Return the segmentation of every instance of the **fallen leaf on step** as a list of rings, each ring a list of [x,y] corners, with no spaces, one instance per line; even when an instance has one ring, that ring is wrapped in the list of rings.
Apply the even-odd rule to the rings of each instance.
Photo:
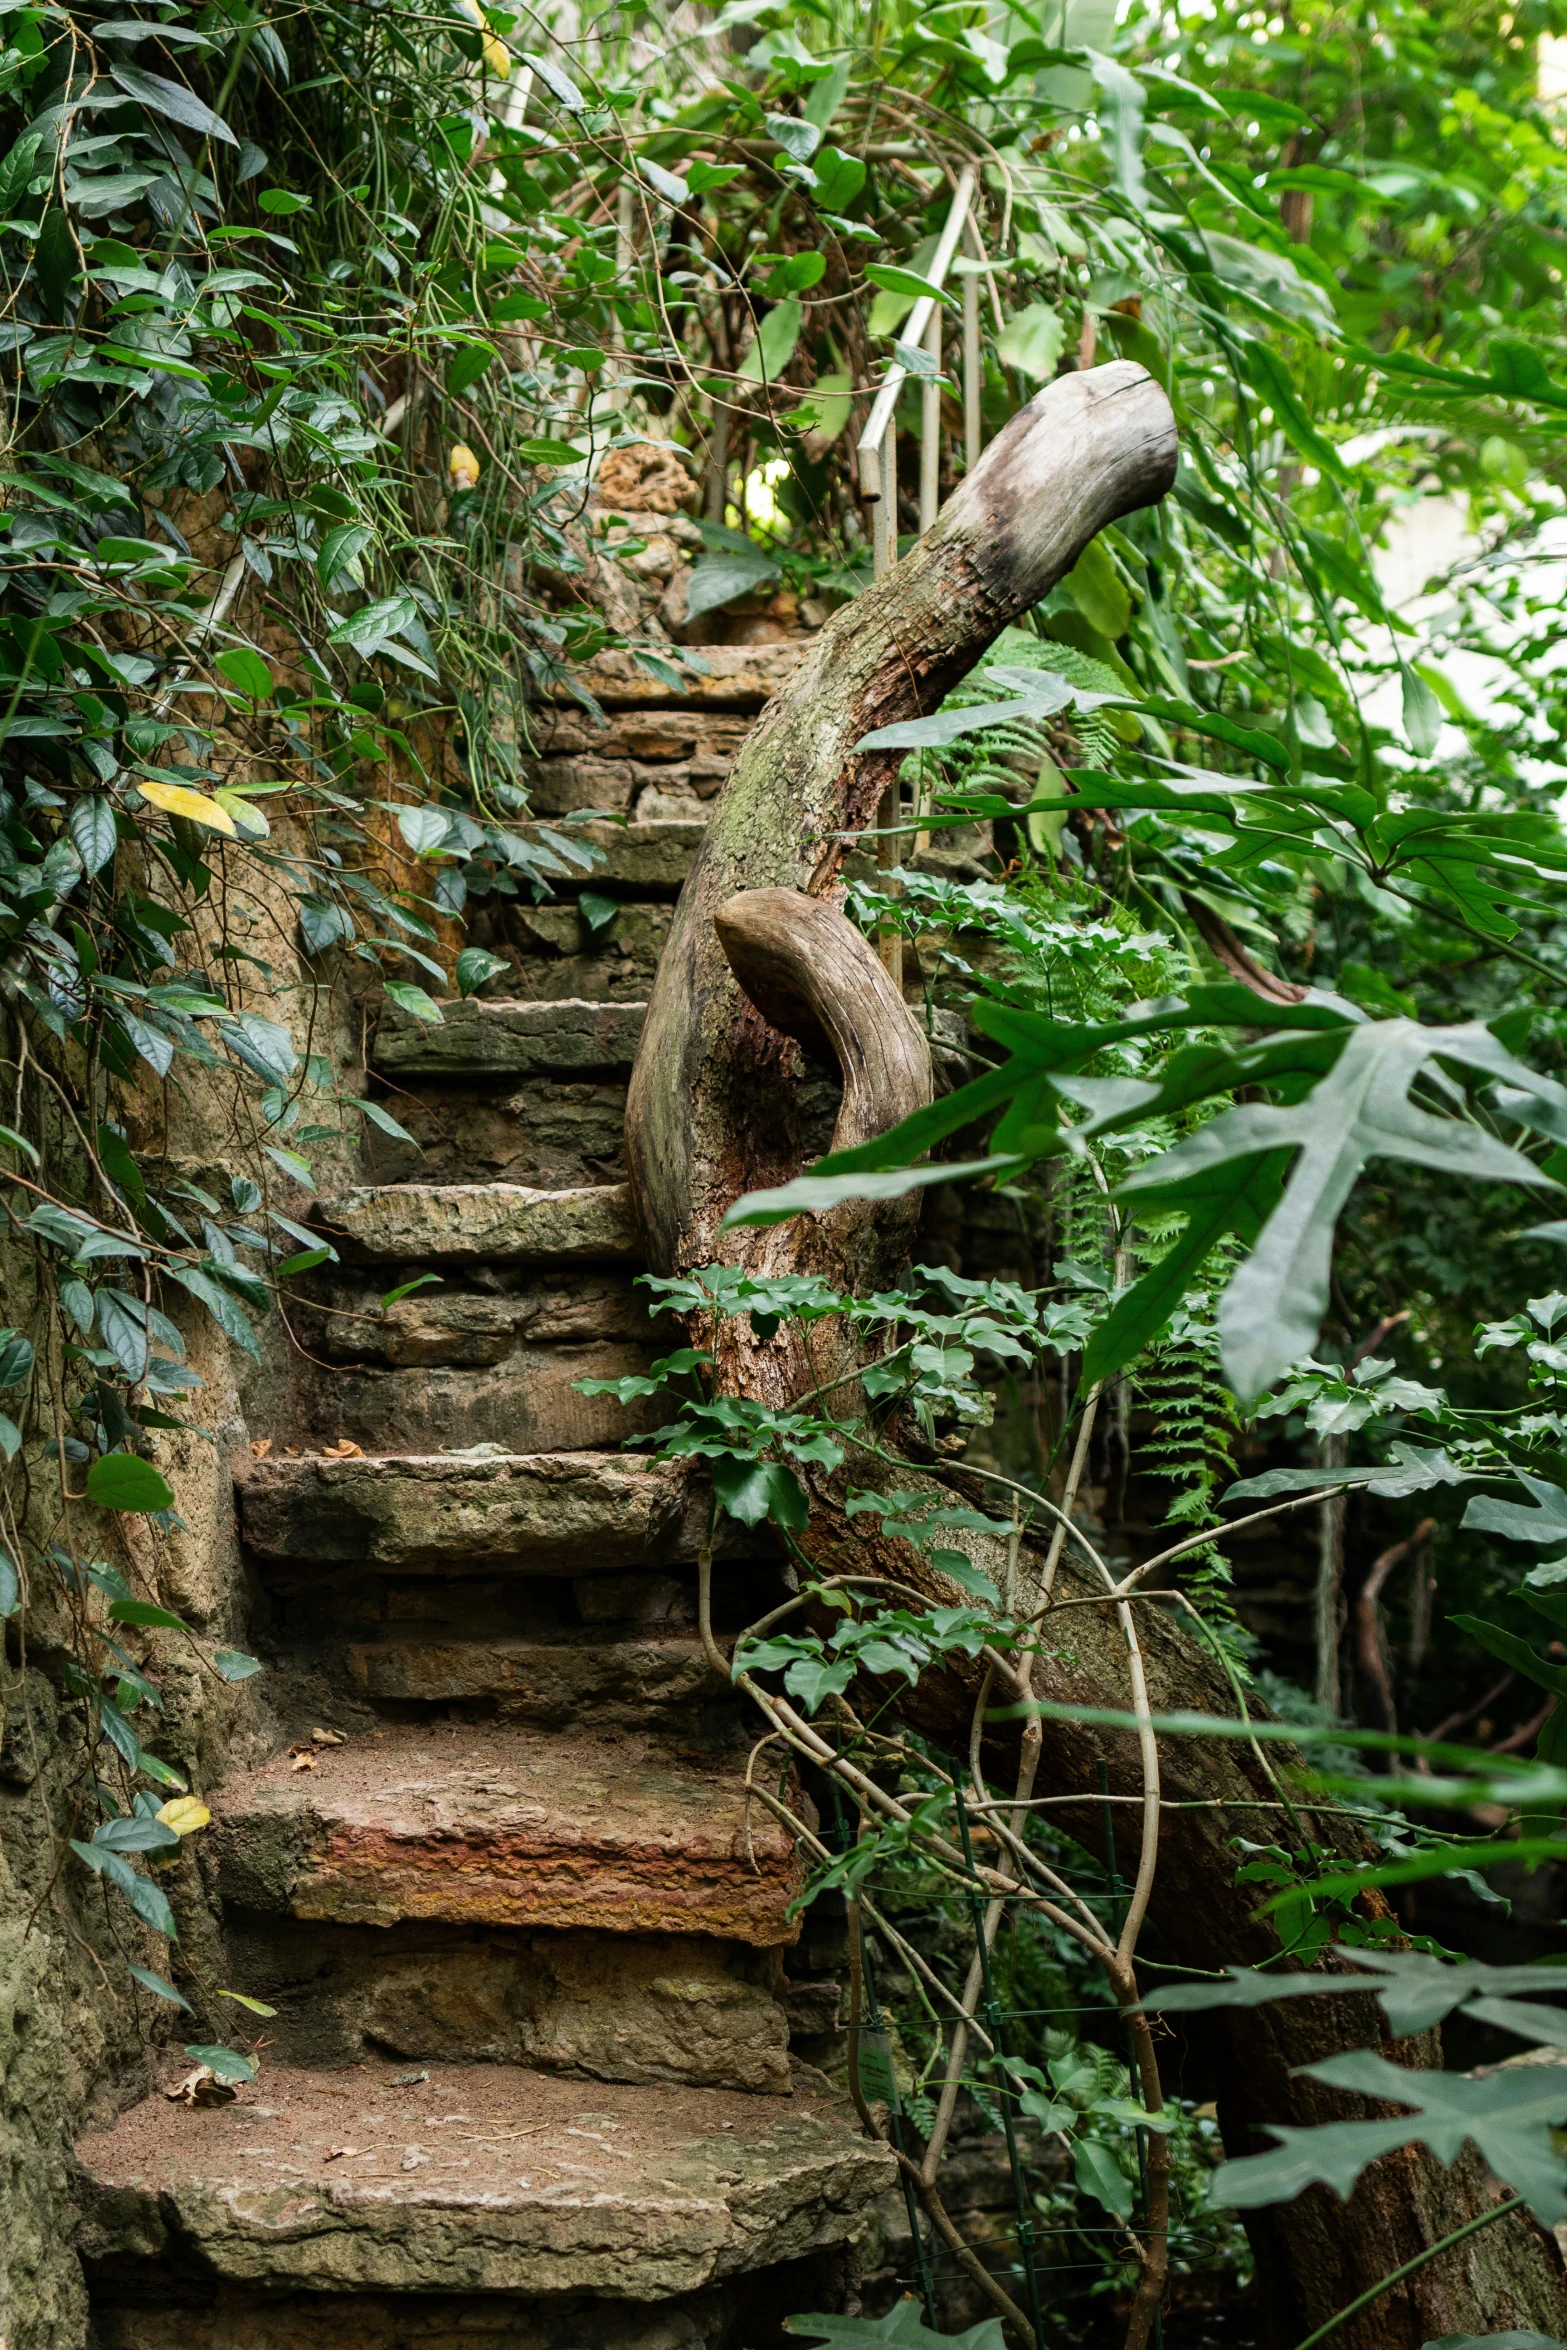
[[[349,1742],[346,1734],[334,1729],[313,1727],[310,1733],[310,1740],[317,1746],[335,1747],[345,1745]]]
[[[219,2080],[209,2067],[202,2065],[196,2067],[165,2093],[167,2100],[193,2107],[206,2108],[224,2105],[236,2099],[235,2087]]]
[[[272,1451],[273,1439],[252,1440],[249,1447],[252,1457],[258,1459],[265,1459]]]
[[[295,1746],[288,1749],[294,1771],[313,1770],[316,1766],[316,1754],[310,1746]]]
[[[348,2146],[341,2146],[328,2150],[322,2159],[328,2162],[345,2158],[354,2158],[362,2151]]]
[[[345,1437],[332,1444],[323,1444],[320,1449],[322,1457],[347,1459],[363,1457],[363,1448]]]

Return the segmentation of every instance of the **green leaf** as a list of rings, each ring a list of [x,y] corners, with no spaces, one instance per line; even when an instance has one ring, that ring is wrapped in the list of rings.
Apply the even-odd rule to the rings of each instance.
[[[812,160],[818,183],[812,193],[812,200],[824,211],[842,214],[856,201],[865,186],[868,166],[858,158],[849,156],[832,146],[823,146]]]
[[[471,388],[487,370],[498,354],[493,344],[475,342],[459,348],[447,369],[446,390],[450,397],[459,397]]]
[[[9,1619],[19,1612],[22,1601],[21,1581],[16,1565],[8,1553],[0,1548],[0,1620]]]
[[[264,1669],[258,1660],[244,1653],[221,1648],[214,1655],[212,1661],[214,1668],[225,1681],[235,1683],[248,1679]]]
[[[1405,2145],[1423,2144],[1442,2162],[1451,2165],[1467,2142],[1474,2145],[1499,2178],[1525,2198],[1543,2227],[1552,2227],[1567,2214],[1563,2166],[1554,2149],[1551,2131],[1567,2122],[1567,2068],[1543,2067],[1493,2071],[1481,2078],[1407,2069],[1363,2049],[1302,2068],[1309,2078],[1377,2100],[1414,2107],[1413,2113],[1395,2118],[1338,2122],[1311,2128],[1264,2125],[1280,2143],[1274,2152],[1225,2162],[1215,2175],[1211,2192],[1214,2206],[1250,2209],[1292,2199],[1315,2182],[1346,2198],[1370,2161]]]
[[[1263,399],[1273,407],[1275,419],[1288,440],[1306,460],[1343,486],[1351,478],[1336,450],[1315,426],[1302,405],[1285,364],[1269,346],[1259,341],[1247,341],[1240,348],[1248,377]]]
[[[470,998],[490,979],[512,968],[505,957],[495,955],[481,948],[470,947],[459,951],[455,966],[455,975],[460,997]]]
[[[387,981],[384,988],[387,998],[406,1014],[426,1025],[435,1026],[444,1024],[444,1015],[440,1006],[423,990],[411,982]]]
[[[232,129],[185,85],[130,65],[111,65],[109,74],[122,90],[146,108],[196,133],[237,147],[239,142]]]
[[[256,200],[259,208],[264,212],[275,217],[285,217],[311,207],[312,200],[309,196],[279,188],[270,188],[259,193]]]
[[[1567,1697],[1567,1667],[1559,1666],[1540,1656],[1527,1641],[1503,1628],[1467,1614],[1454,1614],[1448,1619],[1456,1628],[1476,1641],[1479,1646],[1536,1684],[1560,1697]]]
[[[741,379],[771,383],[781,378],[793,355],[803,323],[803,307],[799,300],[791,296],[775,304],[763,319],[739,372]]]
[[[345,523],[330,530],[323,537],[317,558],[317,572],[323,587],[330,589],[344,574],[357,579],[356,565],[359,557],[374,541],[374,531],[362,524]],[[270,673],[266,691],[271,691]]]
[[[809,1502],[797,1478],[785,1465],[730,1456],[717,1458],[712,1465],[714,1494],[728,1513],[752,1528],[766,1519],[794,1531],[802,1531],[809,1522]]]
[[[1065,327],[1059,311],[1050,303],[1035,302],[1012,316],[996,341],[997,356],[1036,383],[1053,380],[1065,338]]]
[[[221,2044],[186,2044],[183,2053],[195,2063],[206,2066],[217,2079],[232,2085],[248,2084],[257,2078],[259,2068],[253,2060]]]
[[[249,647],[229,647],[217,654],[213,665],[229,683],[252,700],[260,702],[270,698],[274,689],[274,677],[266,661]]]
[[[278,1264],[275,1270],[276,1278],[286,1278],[314,1269],[323,1263],[335,1260],[335,1251],[325,1246],[317,1246],[294,1254]]]
[[[73,803],[68,820],[70,837],[88,875],[96,874],[113,860],[118,845],[118,835],[112,806],[106,798],[96,794],[82,796]]]
[[[134,1454],[115,1452],[101,1457],[90,1466],[86,1482],[87,1497],[96,1507],[134,1513],[160,1512],[174,1507],[173,1491],[152,1465]]]
[[[1132,610],[1131,599],[1102,540],[1091,540],[1061,584],[1069,592],[1080,614],[1098,634],[1112,641],[1124,634],[1130,623]]]
[[[1098,2203],[1123,2223],[1129,2220],[1134,2206],[1134,2190],[1132,2182],[1116,2161],[1108,2146],[1093,2138],[1077,2140],[1074,2146],[1074,2178],[1079,2191]]]
[[[1003,1155],[956,1165],[939,1164],[890,1172],[823,1176],[807,1174],[777,1188],[743,1195],[725,1215],[720,1229],[780,1224],[806,1212],[823,1212],[851,1199],[886,1200],[905,1196],[908,1192],[1021,1165],[1018,1157]]]
[[[727,553],[706,557],[692,566],[687,576],[687,619],[694,619],[760,587],[776,583],[782,577],[778,565],[758,549],[753,554]]]
[[[128,1974],[150,1992],[191,2013],[190,2004],[171,1983],[151,1969],[128,1963]]]
[[[1535,1503],[1531,1509],[1490,1496],[1477,1496],[1470,1501],[1461,1525],[1465,1528],[1497,1533],[1507,1539],[1543,1545],[1567,1543],[1567,1490],[1520,1469],[1513,1472]]]
[[[190,1627],[181,1616],[153,1603],[135,1600],[121,1600],[113,1603],[109,1611],[111,1621],[132,1626],[189,1631]],[[108,1456],[129,1458],[133,1456]]]
[[[593,939],[606,931],[621,911],[620,902],[600,893],[584,890],[578,894],[577,905],[579,917]]]
[[[168,1263],[164,1269],[166,1277],[175,1281],[203,1304],[231,1340],[256,1359],[260,1360],[260,1349],[254,1331],[236,1303],[202,1270]]]
[[[868,264],[864,273],[868,282],[882,291],[915,301],[929,297],[949,307],[956,307],[955,298],[950,291],[937,286],[928,278],[914,271],[887,264]]]
[[[40,301],[47,315],[57,324],[63,324],[67,316],[70,291],[77,275],[78,255],[68,215],[58,204],[51,204],[44,216],[33,257],[33,277]]]
[[[1089,1385],[1110,1377],[1139,1355],[1179,1308],[1216,1244],[1243,1224],[1260,1225],[1276,1201],[1287,1160],[1281,1151],[1232,1161],[1186,1187],[1186,1226],[1160,1257],[1116,1303],[1107,1319],[1092,1333],[1083,1354],[1082,1377]]]
[[[1285,1147],[1299,1152],[1282,1194],[1255,1247],[1225,1289],[1218,1316],[1226,1380],[1248,1407],[1290,1366],[1312,1351],[1327,1306],[1329,1267],[1337,1218],[1368,1159],[1395,1159],[1478,1180],[1536,1184],[1543,1179],[1531,1162],[1475,1125],[1435,1117],[1409,1099],[1411,1086],[1437,1055],[1486,1069],[1502,1050],[1478,1023],[1439,1031],[1394,1019],[1351,1029],[1332,1068],[1299,1103],[1276,1107],[1255,1102],[1225,1111],[1185,1142],[1135,1172],[1122,1187],[1123,1198],[1157,1188],[1171,1204],[1183,1204],[1179,1185],[1237,1157]]]

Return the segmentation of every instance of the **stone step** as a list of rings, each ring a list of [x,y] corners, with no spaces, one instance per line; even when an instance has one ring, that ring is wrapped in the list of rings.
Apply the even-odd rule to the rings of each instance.
[[[705,1523],[705,1490],[681,1463],[585,1451],[463,1459],[450,1454],[249,1460],[237,1464],[236,1486],[243,1539],[258,1560],[303,1566],[348,1565],[461,1574],[503,1567],[523,1574],[578,1575],[694,1559]]]
[[[347,1674],[355,1691],[373,1704],[484,1704],[505,1717],[545,1728],[643,1729],[665,1723],[684,1725],[704,1711],[728,1713],[735,1697],[711,1668],[694,1633],[676,1633],[629,1639],[528,1640],[396,1639],[351,1644],[346,1651]]]
[[[382,1013],[373,1048],[373,1065],[380,1071],[402,1076],[519,1078],[611,1074],[629,1076],[646,1011],[645,1002],[600,1003],[569,998],[539,1001],[468,999],[442,1003],[443,1019],[438,1027],[416,1020],[388,1001]]]
[[[155,2093],[78,2144],[82,2257],[120,2281],[139,2271],[156,2295],[181,2276],[214,2278],[258,2290],[458,2295],[514,2294],[553,2303],[569,2295],[656,2304],[844,2242],[896,2176],[891,2153],[865,2138],[847,2106],[803,2084],[791,2098],[583,2082],[507,2066],[404,2068],[381,2062],[331,2074],[272,2066],[232,2105],[193,2109]],[[544,2339],[524,2324],[515,2341]]]
[[[610,1396],[577,1393],[578,1380],[611,1379],[646,1371],[653,1354],[649,1345],[606,1344],[587,1346],[516,1346],[500,1364],[482,1369],[430,1366],[413,1378],[403,1369],[340,1368],[319,1376],[308,1402],[310,1429],[318,1444],[347,1438],[372,1451],[423,1454],[490,1441],[527,1454],[611,1449],[630,1436],[661,1426],[671,1415],[667,1397],[653,1396],[627,1406]]]
[[[307,1772],[287,1753],[213,1793],[211,1843],[221,1897],[235,1908],[343,1925],[393,1926],[405,1920],[615,1934],[698,1934],[769,1949],[794,1942],[800,1927],[787,1913],[805,1878],[788,1832],[746,1793],[742,1765],[676,1758],[645,1737],[541,1736],[523,1729],[432,1726],[388,1730],[319,1751]]]
[[[574,674],[606,711],[627,710],[641,714],[653,709],[668,710],[686,718],[690,713],[720,710],[746,714],[754,721],[769,700],[791,680],[812,637],[803,635],[759,645],[700,647],[701,670],[681,666],[678,687],[651,676],[630,652],[608,651],[577,667]],[[569,714],[581,709],[577,698],[560,688],[558,707]]]
[[[563,898],[584,890],[633,899],[672,900],[677,897],[699,847],[705,830],[705,819],[669,819],[624,825],[610,821],[590,821],[572,825],[564,837],[596,853],[589,871],[573,863],[565,872],[548,877],[554,895]],[[553,857],[559,855],[546,834],[563,829],[557,825],[522,824],[516,831]]]
[[[317,1219],[351,1242],[356,1257],[399,1264],[461,1260],[530,1265],[636,1262],[641,1252],[628,1185],[576,1186],[562,1191],[504,1183],[362,1185],[317,1202]]]
[[[624,1272],[577,1270],[569,1280],[465,1268],[456,1278],[485,1283],[484,1288],[445,1286],[423,1289],[382,1309],[378,1301],[385,1280],[370,1288],[362,1271],[339,1267],[318,1295],[325,1310],[311,1351],[343,1364],[375,1362],[399,1369],[438,1366],[488,1367],[505,1361],[520,1347],[550,1348],[625,1343],[650,1349],[654,1338],[647,1294]]]
[[[470,911],[470,935],[474,943],[508,957],[518,974],[514,992],[536,1000],[645,1001],[669,930],[674,908],[668,903],[622,902],[613,916],[595,929],[585,921],[575,901],[530,905],[518,900],[485,900]]]

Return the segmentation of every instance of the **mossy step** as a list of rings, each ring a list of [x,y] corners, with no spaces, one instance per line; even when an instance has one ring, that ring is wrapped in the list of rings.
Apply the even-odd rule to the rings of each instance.
[[[319,1276],[322,1328],[312,1337],[312,1351],[336,1364],[372,1362],[398,1368],[497,1365],[523,1346],[576,1349],[596,1342],[650,1344],[659,1334],[650,1321],[648,1296],[625,1271],[576,1269],[567,1277],[527,1270],[499,1273],[480,1267],[381,1307],[378,1299],[386,1284],[367,1268],[344,1266]]]
[[[316,1219],[351,1241],[358,1257],[400,1263],[462,1259],[526,1265],[632,1263],[642,1251],[628,1185],[620,1184],[551,1189],[504,1183],[408,1183],[359,1187],[319,1200]]]
[[[787,2099],[708,2090],[584,2083],[509,2066],[366,2066],[319,2074],[270,2065],[237,2102],[217,2109],[187,2108],[156,2092],[78,2145],[82,2256],[121,2278],[144,2264],[149,2287],[164,2293],[181,2273],[276,2291],[520,2294],[552,2302],[570,2294],[655,2303],[844,2242],[896,2177],[892,2154],[865,2137],[847,2106],[803,2086]]]
[[[682,1463],[583,1451],[464,1459],[451,1454],[244,1460],[237,1466],[236,1485],[243,1539],[260,1560],[304,1565],[371,1565],[395,1571],[469,1572],[505,1567],[517,1572],[574,1575],[695,1558],[705,1521],[705,1491]]]
[[[595,1002],[574,998],[534,1001],[472,999],[443,1002],[440,1025],[421,1022],[389,1002],[384,1009],[374,1042],[373,1063],[378,1070],[403,1076],[468,1077],[571,1076],[589,1074],[630,1074],[647,1007],[643,1002]]]
[[[677,1759],[644,1736],[545,1736],[521,1727],[477,1728],[438,1724],[387,1730],[318,1752],[308,1773],[290,1753],[222,1787],[212,1797],[212,1841],[220,1893],[235,1907],[325,1923],[385,1927],[411,1919],[460,1925],[631,1934],[697,1934],[769,1949],[796,1941],[800,1925],[787,1913],[804,1880],[791,1835],[747,1796],[742,1763]]]

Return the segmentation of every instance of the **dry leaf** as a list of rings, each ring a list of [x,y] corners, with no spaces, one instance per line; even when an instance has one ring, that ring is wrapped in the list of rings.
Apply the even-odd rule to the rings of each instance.
[[[313,1727],[310,1733],[311,1740],[315,1745],[331,1747],[346,1745],[349,1741],[347,1735],[338,1730],[319,1727]]]
[[[268,1456],[272,1449],[273,1439],[251,1440],[249,1449],[253,1458],[264,1459]]]
[[[293,1746],[289,1750],[293,1771],[313,1770],[316,1766],[316,1756],[314,1750],[307,1746]]]
[[[202,2065],[195,2068],[165,2093],[167,2100],[198,2108],[207,2108],[224,2105],[235,2100],[237,2092],[234,2086],[220,2081],[207,2066]]]
[[[347,2146],[341,2146],[328,2150],[322,2159],[328,2162],[345,2158],[355,2158],[362,2150]]]
[[[323,1457],[347,1459],[363,1457],[363,1447],[344,1437],[331,1444],[323,1444],[320,1449]]]

